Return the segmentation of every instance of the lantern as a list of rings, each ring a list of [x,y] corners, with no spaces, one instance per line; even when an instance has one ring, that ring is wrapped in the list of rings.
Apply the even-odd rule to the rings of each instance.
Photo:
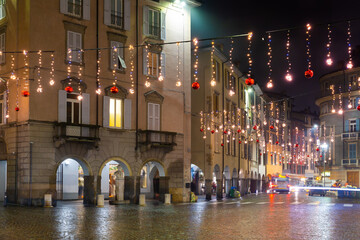
[[[196,90],[200,88],[200,84],[196,81],[192,83],[192,87],[195,91]]]

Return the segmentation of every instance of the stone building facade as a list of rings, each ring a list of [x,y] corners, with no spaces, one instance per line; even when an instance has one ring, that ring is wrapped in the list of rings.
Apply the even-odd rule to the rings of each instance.
[[[190,9],[197,6],[197,1],[183,1],[183,5],[170,1],[91,0],[77,1],[55,0],[25,1],[7,1],[2,7],[7,14],[0,20],[1,48],[1,112],[1,161],[6,167],[6,179],[0,185],[5,185],[8,202],[24,204],[41,205],[45,193],[51,193],[55,199],[59,196],[57,171],[67,158],[77,162],[82,170],[84,204],[95,204],[97,194],[101,193],[101,179],[109,176],[101,176],[103,167],[111,161],[115,161],[125,174],[125,198],[136,203],[142,190],[141,182],[145,175],[151,182],[152,194],[148,197],[156,197],[161,200],[165,193],[170,193],[174,202],[189,202],[189,194],[191,146],[190,130],[191,126],[190,69],[191,48],[189,44],[167,45],[163,43],[190,39]],[[176,65],[181,60],[181,72],[176,76]],[[178,80],[183,84],[176,88]],[[64,91],[70,86],[73,91]],[[117,91],[112,91],[111,87],[116,87]]]

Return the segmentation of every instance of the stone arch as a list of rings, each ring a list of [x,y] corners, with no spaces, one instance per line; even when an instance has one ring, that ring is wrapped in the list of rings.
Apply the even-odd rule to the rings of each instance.
[[[230,170],[228,166],[225,166],[224,170],[223,175],[225,179],[230,179]]]
[[[167,170],[162,162],[162,161],[155,159],[149,159],[145,161],[142,164],[142,165],[138,171],[138,172],[137,176],[141,176],[141,171],[143,166],[150,162],[154,163],[156,167],[157,167],[159,171],[159,175],[162,176],[168,176]]]
[[[91,167],[89,163],[84,159],[78,156],[71,155],[67,155],[63,157],[56,163],[55,168],[53,171],[53,175],[54,173],[56,177],[56,173],[58,168],[65,160],[70,159],[75,160],[83,169],[85,177],[86,176],[93,176],[93,172]]]
[[[213,172],[216,178],[217,179],[221,179],[220,168],[218,164],[217,163],[214,167]]]
[[[169,178],[166,170],[162,162],[158,160],[154,159],[149,159],[143,162],[138,174],[140,177],[139,192],[146,195],[146,199],[153,198],[159,200],[163,200],[164,194],[169,192]]]
[[[123,168],[125,175],[126,176],[131,176],[133,175],[132,170],[129,164],[123,159],[119,157],[111,157],[107,159],[101,164],[101,165],[99,169],[98,176],[101,176],[102,171],[106,164],[112,161],[114,161],[118,162],[121,167]]]

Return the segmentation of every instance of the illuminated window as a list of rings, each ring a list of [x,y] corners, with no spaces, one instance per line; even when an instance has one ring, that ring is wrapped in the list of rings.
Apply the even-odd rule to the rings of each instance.
[[[158,77],[159,61],[159,53],[149,52],[148,63],[149,64],[148,73],[151,76]]]
[[[67,109],[67,113],[66,115],[67,119],[67,123],[80,124],[81,124],[81,103],[79,99],[78,101],[78,94],[67,94],[67,101],[66,99],[67,106],[66,111]]]
[[[110,42],[111,48],[110,61],[111,65],[110,68],[112,69],[116,69],[118,70],[127,68],[124,60],[124,52],[123,43],[116,41],[112,41]]]
[[[123,100],[121,99],[114,98],[110,98],[109,107],[109,127],[118,128],[123,128],[122,118],[123,114]]]

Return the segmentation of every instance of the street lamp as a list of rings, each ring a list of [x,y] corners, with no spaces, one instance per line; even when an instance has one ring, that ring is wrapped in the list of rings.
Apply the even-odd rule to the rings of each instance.
[[[324,152],[323,161],[323,182],[325,188],[325,161],[326,155],[325,151],[327,150],[328,146],[328,144],[326,143],[322,143],[320,147],[322,148]]]

